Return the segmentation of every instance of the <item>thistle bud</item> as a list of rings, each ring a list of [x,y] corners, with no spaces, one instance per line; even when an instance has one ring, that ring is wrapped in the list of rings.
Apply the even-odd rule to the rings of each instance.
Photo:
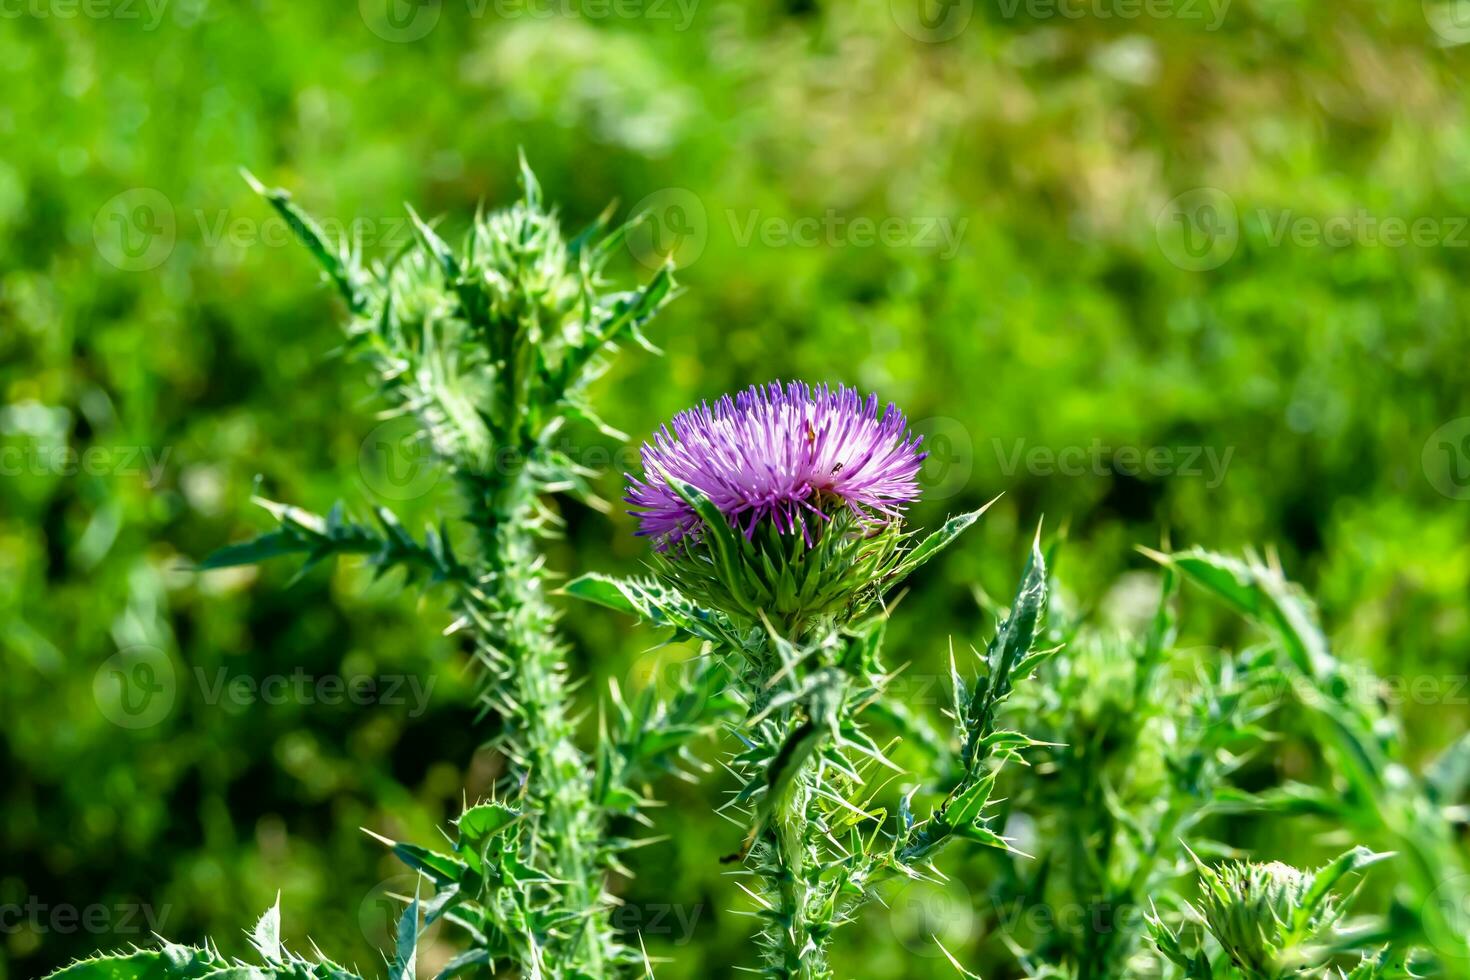
[[[1238,967],[1255,975],[1275,977],[1296,972],[1286,961],[1300,959],[1292,949],[1288,932],[1312,881],[1310,874],[1279,862],[1265,863],[1228,863],[1207,879],[1200,908],[1208,928]],[[1328,924],[1336,916],[1330,898],[1312,916],[1321,924]]]
[[[1336,897],[1331,889],[1342,877],[1391,856],[1356,847],[1315,871],[1304,871],[1278,862],[1264,863],[1231,862],[1216,870],[1200,866],[1202,895],[1197,914],[1237,967],[1248,977],[1268,980],[1312,974],[1331,961],[1334,956],[1357,950],[1365,935],[1341,927],[1347,904]]]

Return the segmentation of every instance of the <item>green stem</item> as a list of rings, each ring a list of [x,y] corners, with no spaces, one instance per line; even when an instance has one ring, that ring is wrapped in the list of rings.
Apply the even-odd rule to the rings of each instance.
[[[757,869],[767,880],[767,891],[777,902],[772,926],[766,932],[772,956],[772,974],[785,980],[824,980],[830,976],[826,958],[826,945],[831,932],[831,904],[824,899],[815,880],[813,863],[819,861],[822,847],[819,831],[812,818],[814,763],[830,733],[829,724],[820,718],[814,704],[803,707],[789,706],[780,713],[780,722],[765,727],[774,736],[772,758],[767,775],[769,798],[767,812],[770,853]],[[758,689],[769,697],[771,674],[760,679]]]
[[[533,530],[536,488],[523,464],[498,477],[489,492],[472,495],[472,521],[480,535],[491,573],[492,635],[483,637],[495,652],[491,669],[509,669],[501,684],[516,700],[517,716],[505,718],[511,752],[521,758],[527,770],[527,809],[538,814],[538,845],[544,849],[544,867],[557,883],[552,887],[559,897],[557,913],[572,923],[570,934],[552,936],[547,945],[547,963],[566,968],[570,975],[606,976],[618,945],[609,921],[601,913],[605,869],[598,855],[604,829],[603,813],[592,804],[588,761],[578,748],[565,692],[569,687],[556,630],[556,613],[548,601]]]
[[[810,890],[806,880],[809,827],[804,771],[794,780],[787,799],[778,802],[773,814],[773,841],[776,858],[775,878],[779,900],[778,912],[781,925],[781,976],[806,980],[824,975],[825,971],[820,962],[825,959],[824,954],[813,941],[808,919]]]

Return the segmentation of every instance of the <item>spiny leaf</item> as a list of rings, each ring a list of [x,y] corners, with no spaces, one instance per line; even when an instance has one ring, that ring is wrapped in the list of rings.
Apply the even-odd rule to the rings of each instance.
[[[246,169],[240,172],[253,191],[262,197],[280,214],[292,231],[307,247],[322,266],[327,275],[337,287],[353,313],[358,314],[365,310],[367,302],[360,285],[361,274],[356,267],[343,257],[339,250],[331,245],[325,232],[309,214],[294,204],[289,193],[283,189],[266,187]]]
[[[934,558],[957,539],[959,535],[975,523],[1001,497],[997,496],[976,510],[951,517],[938,529],[928,535],[916,546],[907,552],[890,576],[890,583],[896,583],[905,578]]]
[[[416,960],[418,933],[419,907],[419,899],[416,895],[398,921],[394,958],[390,968],[390,980],[416,980]]]
[[[281,941],[280,898],[279,893],[275,902],[259,919],[250,936],[251,943],[264,959],[269,963],[278,963],[281,959]]]
[[[590,572],[572,580],[561,588],[562,593],[636,617],[658,627],[670,627],[704,639],[722,642],[729,636],[729,628],[719,614],[699,607],[666,585],[651,579],[621,578]]]
[[[457,822],[461,840],[477,847],[488,839],[505,831],[521,819],[522,813],[500,803],[482,803],[467,809],[459,818]]]

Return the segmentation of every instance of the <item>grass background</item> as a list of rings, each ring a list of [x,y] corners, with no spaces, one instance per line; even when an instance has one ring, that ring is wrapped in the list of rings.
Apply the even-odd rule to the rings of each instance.
[[[247,500],[257,473],[270,496],[314,509],[385,502],[418,519],[453,501],[379,426],[359,368],[336,357],[340,304],[236,171],[244,165],[339,229],[356,219],[371,252],[404,240],[403,202],[460,226],[476,206],[512,200],[520,146],[574,227],[615,199],[679,238],[684,293],[652,330],[667,356],[628,355],[596,393],[606,419],[638,438],[685,404],[754,382],[795,377],[876,389],[920,421],[935,454],[919,524],[1006,493],[966,542],[917,580],[894,623],[890,648],[926,669],[956,640],[982,639],[970,585],[1005,594],[1038,518],[1067,532],[1059,572],[1078,602],[1116,610],[1147,568],[1133,545],[1271,546],[1317,594],[1341,655],[1397,678],[1428,677],[1436,686],[1398,697],[1415,754],[1426,756],[1465,728],[1470,627],[1470,463],[1465,261],[1470,252],[1470,145],[1460,4],[1356,0],[966,1],[924,9],[903,0],[418,3],[303,4],[272,0],[24,0],[0,13],[0,649],[0,909],[38,909],[0,921],[0,977],[34,977],[86,951],[146,941],[150,921],[179,941],[216,936],[227,953],[279,888],[290,938],[374,970],[399,869],[358,827],[424,842],[494,775],[460,648],[441,636],[443,612],[349,566],[294,577],[292,566],[195,576],[187,562],[267,524]],[[711,813],[723,783],[667,787],[657,830],[673,839],[639,853],[623,922],[674,961],[667,976],[724,976],[748,954],[746,905],[716,863],[740,832]],[[899,899],[845,935],[839,969],[868,978],[927,975],[938,967],[910,912],[927,910],[958,955],[980,963],[984,868],[964,859],[951,898]],[[288,677],[298,668],[310,677],[412,677],[431,701],[356,706],[307,697],[211,697],[217,679]],[[571,608],[577,672],[638,686],[658,667],[651,636],[594,609]],[[125,728],[102,711],[109,657],[140,643],[168,658],[178,689],[156,724]],[[559,570],[635,570],[642,552],[627,515],[567,507]],[[615,500],[627,454],[592,432],[569,434],[576,451],[613,464],[601,484]],[[1272,859],[1309,860],[1318,854],[1299,834],[1251,826]],[[1195,599],[1186,611],[1191,643],[1240,640]],[[618,270],[628,280],[648,276],[646,236]],[[852,224],[860,218],[889,233],[873,243]]]

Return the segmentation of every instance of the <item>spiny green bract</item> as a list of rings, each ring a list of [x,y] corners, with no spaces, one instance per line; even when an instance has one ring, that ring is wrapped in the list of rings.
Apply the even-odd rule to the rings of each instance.
[[[783,532],[769,522],[762,522],[749,537],[731,525],[712,503],[686,484],[674,488],[705,521],[701,533],[652,556],[653,573],[697,605],[720,612],[745,625],[767,624],[787,638],[801,638],[823,624],[852,622],[866,614],[902,580],[952,541],[984,513],[985,508],[953,518],[940,529],[919,542],[897,520],[876,526],[841,510],[828,519],[808,541],[802,534]]]
[[[901,558],[904,533],[895,524],[876,529],[864,528],[846,514],[839,514],[807,544],[799,534],[784,533],[765,523],[749,539],[725,526],[703,534],[699,540],[679,542],[674,553],[655,555],[656,574],[701,605],[753,624],[767,619],[785,635],[801,635],[820,619],[845,619],[844,609],[859,609],[874,602],[881,584]]]
[[[1198,906],[1208,929],[1240,968],[1269,977],[1293,974],[1318,965],[1332,951],[1331,935],[1342,913],[1335,898],[1323,890],[1313,901],[1315,875],[1278,862],[1265,863],[1231,862],[1216,871],[1202,867],[1203,892]]]
[[[1202,897],[1187,907],[1189,917],[1211,937],[1223,954],[1212,959],[1200,944],[1183,938],[1156,916],[1149,920],[1155,944],[1168,959],[1182,967],[1189,977],[1231,977],[1231,967],[1247,980],[1280,980],[1308,976],[1346,976],[1331,965],[1346,955],[1358,956],[1353,978],[1411,976],[1404,956],[1371,949],[1391,932],[1373,923],[1351,925],[1344,920],[1350,901],[1333,892],[1343,878],[1389,857],[1357,846],[1316,871],[1305,871],[1277,862],[1232,861],[1214,869],[1196,860]]]

